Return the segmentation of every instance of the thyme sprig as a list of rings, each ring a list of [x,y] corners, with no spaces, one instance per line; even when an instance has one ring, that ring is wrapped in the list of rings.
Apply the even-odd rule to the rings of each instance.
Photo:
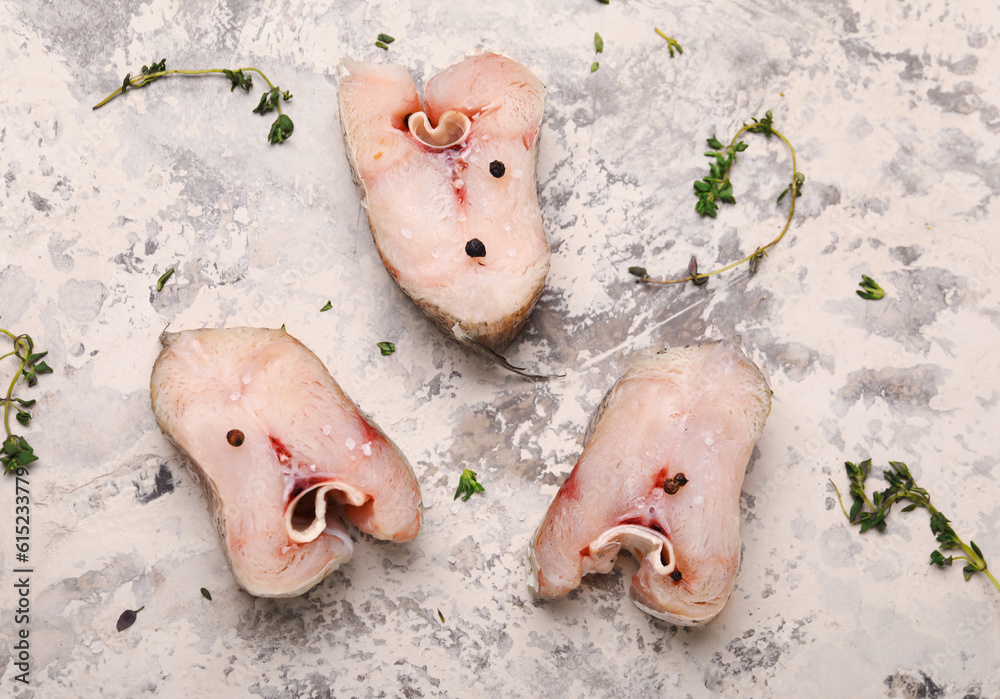
[[[463,501],[468,501],[474,492],[485,492],[485,487],[478,482],[476,473],[469,469],[464,469],[460,477],[459,484],[454,496],[453,500],[457,500],[461,496]]]
[[[654,31],[667,42],[669,54],[670,58],[675,58],[675,48],[677,53],[681,55],[683,54],[683,49],[679,43],[674,39],[668,36],[658,28],[654,27]]]
[[[263,94],[253,112],[263,115],[276,110],[278,114],[268,133],[268,141],[272,144],[281,143],[290,138],[294,128],[293,120],[282,112],[281,102],[291,100],[293,95],[288,91],[282,91],[268,79],[266,75],[254,66],[238,69],[166,70],[166,58],[148,65],[144,65],[140,73],[133,78],[131,73],[126,74],[121,86],[103,100],[93,107],[95,111],[120,95],[124,94],[130,89],[140,88],[169,75],[201,76],[212,74],[222,74],[231,81],[231,93],[238,87],[245,92],[249,92],[253,86],[253,76],[247,73],[256,73],[267,83],[268,89]]]
[[[860,289],[855,291],[862,299],[869,300],[877,300],[881,299],[885,296],[885,292],[878,283],[868,276],[863,274],[861,283],[859,282]]]
[[[886,528],[886,519],[895,503],[901,500],[909,500],[910,504],[902,508],[902,512],[909,512],[919,507],[925,508],[930,514],[930,528],[940,545],[930,553],[930,564],[940,567],[951,566],[954,561],[966,561],[963,571],[966,582],[977,573],[984,573],[1000,593],[1000,584],[990,571],[979,547],[971,539],[968,545],[956,534],[948,519],[932,504],[930,496],[926,490],[918,486],[905,464],[901,462],[889,461],[892,470],[884,469],[881,476],[890,484],[884,491],[874,491],[869,499],[865,489],[865,482],[873,466],[870,458],[859,463],[845,462],[853,503],[849,513],[845,508],[839,489],[832,481],[843,511],[850,523],[860,525],[860,533],[873,529],[883,533]],[[965,555],[950,555],[946,557],[943,551],[958,550]]]
[[[711,272],[699,272],[696,258],[692,255],[687,277],[665,280],[651,278],[643,267],[630,267],[629,272],[638,278],[639,283],[667,285],[691,281],[697,285],[703,284],[711,277],[748,262],[751,273],[756,273],[759,263],[771,248],[780,242],[790,227],[795,209],[795,201],[800,195],[805,179],[804,174],[798,171],[795,149],[787,138],[773,127],[773,116],[771,111],[767,111],[764,117],[743,125],[726,145],[714,136],[706,140],[710,150],[704,153],[710,159],[709,174],[693,183],[696,200],[695,210],[703,217],[716,217],[720,203],[736,204],[730,173],[740,154],[748,148],[747,144],[739,138],[746,133],[761,134],[768,138],[775,136],[787,146],[791,155],[792,167],[792,177],[790,183],[777,199],[779,204],[786,194],[791,194],[788,215],[782,230],[772,241],[755,249],[753,253]]]
[[[0,327],[0,334],[10,339],[14,346],[12,350],[0,356],[0,361],[12,357],[17,361],[18,367],[3,399],[3,421],[5,438],[0,449],[0,463],[3,467],[4,474],[8,474],[39,460],[33,449],[26,439],[12,432],[10,420],[12,409],[16,403],[14,419],[23,426],[27,426],[33,418],[29,410],[35,403],[34,399],[27,400],[14,396],[14,390],[20,380],[30,387],[35,386],[39,375],[52,373],[52,369],[42,360],[48,352],[34,352],[34,342],[28,334],[17,335]]]

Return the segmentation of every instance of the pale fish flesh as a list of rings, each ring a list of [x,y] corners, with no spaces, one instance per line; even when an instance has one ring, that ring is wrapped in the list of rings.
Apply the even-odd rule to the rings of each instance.
[[[401,66],[368,64],[344,59],[340,67],[340,113],[347,153],[366,208],[374,241],[384,264],[401,289],[451,337],[514,370],[500,355],[525,323],[544,287],[550,256],[537,198],[536,174],[537,146],[544,101],[544,87],[529,69],[510,58],[489,52],[471,56],[428,80],[422,104],[410,74]]]
[[[694,627],[708,622],[721,611],[731,592],[740,561],[740,494],[747,464],[770,411],[771,393],[763,373],[742,353],[737,340],[667,350],[634,366],[610,390],[592,422],[581,457],[552,502],[532,542],[528,555],[529,585],[540,598],[558,597],[579,586],[583,575],[610,572],[620,551],[628,551],[641,563],[632,580],[630,597],[641,610],[676,624]]]
[[[348,399],[319,359],[309,350],[285,331],[241,327],[223,330],[205,329],[163,334],[163,348],[152,370],[151,393],[154,414],[163,433],[188,457],[205,488],[230,566],[239,585],[255,597],[288,597],[306,592],[352,556],[353,544],[338,511],[363,532],[382,540],[411,541],[417,534],[421,523],[419,487],[409,464],[393,443]]]

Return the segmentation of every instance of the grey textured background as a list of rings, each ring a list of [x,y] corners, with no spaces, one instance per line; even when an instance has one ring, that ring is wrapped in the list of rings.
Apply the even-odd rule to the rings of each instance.
[[[997,491],[998,315],[996,199],[1000,190],[998,5],[979,1],[632,2],[339,2],[98,2],[61,4],[0,1],[0,325],[32,334],[56,371],[29,393],[40,400],[28,435],[42,459],[32,470],[32,686],[13,682],[13,487],[0,487],[0,692],[22,697],[577,697],[999,696],[997,592],[986,580],[926,565],[934,542],[923,512],[894,516],[884,536],[847,527],[828,479],[845,486],[844,459],[906,460],[942,510],[1000,566]],[[540,201],[553,252],[551,273],[539,306],[508,354],[514,362],[565,371],[566,378],[538,385],[505,374],[444,338],[392,283],[376,255],[346,161],[336,104],[336,65],[342,56],[407,66],[418,84],[480,47],[498,50],[530,66],[548,88],[538,167]],[[163,328],[283,324],[322,358],[346,391],[387,431],[414,463],[427,506],[422,534],[408,546],[358,540],[354,559],[305,597],[279,601],[252,599],[235,586],[191,470],[157,430],[149,407],[148,378]],[[626,599],[631,559],[559,602],[533,602],[524,583],[523,552],[549,501],[579,455],[587,419],[609,385],[635,360],[665,347],[735,335],[771,379],[776,402],[743,486],[743,563],[729,605],[707,629],[685,631],[643,615]],[[792,229],[752,277],[743,266],[699,287],[638,287],[626,268],[639,263],[655,274],[679,274],[693,252],[705,266],[727,263],[775,236],[784,215],[772,202],[792,172],[786,151],[754,135],[733,176],[738,202],[713,222],[696,217],[690,183],[705,172],[704,141],[768,110],[796,147],[806,184]],[[230,93],[224,78],[166,79],[93,112],[91,107],[141,65],[163,57],[171,68],[258,66],[293,96],[294,137],[281,147],[265,143],[269,120],[250,113],[258,97]],[[457,505],[450,499],[463,466],[478,471],[487,492]],[[864,272],[888,290],[883,302],[863,302],[853,292]],[[114,627],[121,610],[146,605],[133,628],[119,634]],[[681,41],[685,53],[671,60],[655,26]],[[590,73],[595,30],[606,42],[599,71]],[[379,31],[397,37],[387,53],[372,45]],[[161,293],[152,287],[168,266],[178,270]],[[396,354],[379,356],[379,340],[396,342]]]

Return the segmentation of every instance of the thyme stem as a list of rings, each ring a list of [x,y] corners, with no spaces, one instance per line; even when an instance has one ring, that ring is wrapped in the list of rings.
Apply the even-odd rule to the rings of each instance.
[[[902,509],[904,513],[921,506],[930,513],[930,527],[938,542],[938,547],[930,554],[930,564],[940,566],[951,566],[956,559],[968,561],[963,570],[966,581],[978,572],[983,572],[1000,593],[1000,583],[988,568],[985,558],[974,541],[967,543],[960,539],[947,518],[932,504],[930,494],[918,485],[905,464],[900,462],[890,461],[891,470],[886,468],[882,473],[889,485],[884,491],[874,491],[870,499],[864,485],[871,469],[871,458],[856,464],[849,462],[845,464],[851,484],[850,493],[855,500],[850,512],[845,508],[839,488],[831,479],[842,511],[850,523],[861,525],[861,534],[872,528],[884,533],[886,526],[885,521],[895,503],[901,500],[908,500],[912,503]],[[942,551],[960,549],[963,555],[945,557]]]
[[[26,335],[16,336],[4,329],[0,328],[0,332],[10,338],[14,341],[15,349],[4,355],[0,359],[4,359],[11,356],[16,356],[21,360],[20,365],[14,375],[10,383],[4,399],[4,428],[7,437],[12,437],[9,420],[10,418],[10,408],[13,402],[13,392],[18,380],[24,370],[27,366],[28,358],[33,348],[30,338]],[[23,349],[23,356],[19,351]]]
[[[128,90],[144,87],[152,82],[169,75],[196,76],[222,74],[232,82],[231,92],[237,87],[248,93],[253,87],[252,76],[244,73],[255,73],[268,85],[268,90],[261,96],[260,101],[253,112],[263,115],[273,110],[278,114],[268,134],[269,144],[281,143],[290,138],[294,129],[293,121],[283,111],[280,101],[288,101],[293,97],[289,91],[282,91],[260,70],[254,67],[247,67],[234,70],[221,68],[194,70],[165,69],[166,58],[149,66],[143,66],[141,72],[134,77],[129,72],[118,88],[91,109],[97,110]]]
[[[759,258],[765,254],[767,250],[778,244],[783,238],[789,229],[794,214],[796,200],[801,182],[801,174],[797,168],[797,159],[795,150],[788,138],[773,127],[769,127],[769,132],[779,138],[787,147],[791,155],[792,167],[792,181],[788,191],[791,197],[790,205],[787,218],[783,227],[777,237],[765,245],[756,249],[753,253],[718,269],[704,273],[696,272],[680,279],[662,280],[645,277],[638,279],[639,283],[665,285],[683,283],[689,281],[703,283],[707,278],[729,270],[755,258]],[[731,154],[734,153],[739,138],[745,133],[760,126],[758,122],[750,124],[744,124],[736,133],[725,150]],[[729,162],[723,174],[724,178],[728,180],[729,173],[735,160],[734,156]]]
[[[137,88],[142,87],[157,78],[173,74],[195,76],[213,74],[225,74],[226,69],[179,70],[174,69],[143,74],[130,78],[128,82],[129,87]],[[117,89],[92,108],[95,111],[123,93],[124,86]],[[270,90],[274,90],[275,86],[271,82],[259,69],[252,67],[246,67],[233,72],[250,71],[257,73],[267,84]],[[280,102],[276,105],[278,113],[282,113]]]

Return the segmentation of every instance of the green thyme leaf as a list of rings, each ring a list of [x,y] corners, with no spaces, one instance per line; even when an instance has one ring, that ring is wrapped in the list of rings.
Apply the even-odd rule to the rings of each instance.
[[[29,353],[25,359],[27,365],[33,365],[37,364],[37,362],[48,354],[47,350],[46,352],[36,353]]]
[[[223,70],[225,76],[231,81],[231,93],[238,87],[240,88],[245,92],[249,92],[252,88],[253,81],[251,75],[245,75],[241,69],[235,71],[228,69]]]
[[[801,196],[801,191],[805,178],[804,174],[800,172],[796,172],[793,178],[793,184],[789,185],[785,190],[783,190],[777,198],[776,203],[780,203],[784,196],[794,189],[796,198],[797,197]]]
[[[592,73],[597,71],[599,67],[599,62],[595,61],[596,62],[593,62],[591,66],[590,71]]]
[[[699,274],[698,269],[698,264],[696,256],[692,255],[689,262],[688,271],[693,283],[698,286],[705,284],[708,280],[708,276],[706,275]]]
[[[472,494],[476,492],[482,492],[486,489],[477,480],[477,474],[469,469],[464,469],[460,477],[459,484],[454,496],[453,500],[457,500],[461,496],[463,501],[468,501]]]
[[[374,45],[379,48],[386,50],[388,49],[388,45],[381,41],[376,41]]]
[[[13,456],[13,462],[18,466],[25,466],[38,460],[38,457],[32,452],[22,450]]]
[[[951,566],[953,562],[953,557],[951,556],[945,558],[939,550],[935,549],[930,555],[930,564],[940,566],[938,567]]]
[[[602,53],[604,48],[604,43],[602,38],[599,33],[595,32],[594,37],[594,41],[596,53]]]
[[[862,298],[868,300],[877,300],[882,299],[885,295],[885,291],[870,277],[866,275],[862,275],[862,280],[858,285],[862,288],[855,292]]]
[[[440,609],[437,610],[439,618],[442,623],[445,623],[445,618],[442,612],[441,613]]]
[[[141,70],[142,76],[148,76],[155,73],[163,72],[166,70],[165,65],[165,58],[158,62],[153,62],[149,65],[143,65]],[[157,79],[157,77],[149,77],[144,79],[143,84],[144,85],[153,80]]]
[[[320,312],[324,312],[332,309],[333,307],[331,301],[328,300],[324,306],[320,309]]]
[[[750,133],[759,133],[764,135],[769,138],[774,135],[773,126],[773,116],[771,111],[767,111],[764,118],[760,119],[761,120],[754,119],[754,124],[747,129]]]
[[[280,114],[272,125],[268,137],[269,142],[273,144],[280,144],[289,138],[294,130],[294,126],[292,120],[286,114]]]
[[[859,498],[855,498],[854,502],[849,515],[848,516],[849,520],[853,523],[858,522],[858,516],[864,504],[863,500]]]
[[[203,597],[210,601],[212,601],[212,597],[210,592],[204,587],[202,587],[200,591]]]
[[[156,290],[161,291],[165,284],[174,273],[176,268],[171,267],[164,273],[158,278],[156,285]]]
[[[255,113],[262,115],[266,114],[271,111],[278,109],[278,102],[280,95],[278,88],[275,88],[262,94],[262,95],[258,104],[252,111]]]
[[[12,455],[20,451],[19,438],[17,435],[8,435],[2,445],[3,454]]]
[[[396,349],[394,344],[386,341],[377,342],[377,346],[380,350],[382,356],[387,356],[392,354]]]
[[[380,33],[377,38],[377,40],[386,44],[390,44],[395,41],[394,37],[388,35],[383,33]]]

